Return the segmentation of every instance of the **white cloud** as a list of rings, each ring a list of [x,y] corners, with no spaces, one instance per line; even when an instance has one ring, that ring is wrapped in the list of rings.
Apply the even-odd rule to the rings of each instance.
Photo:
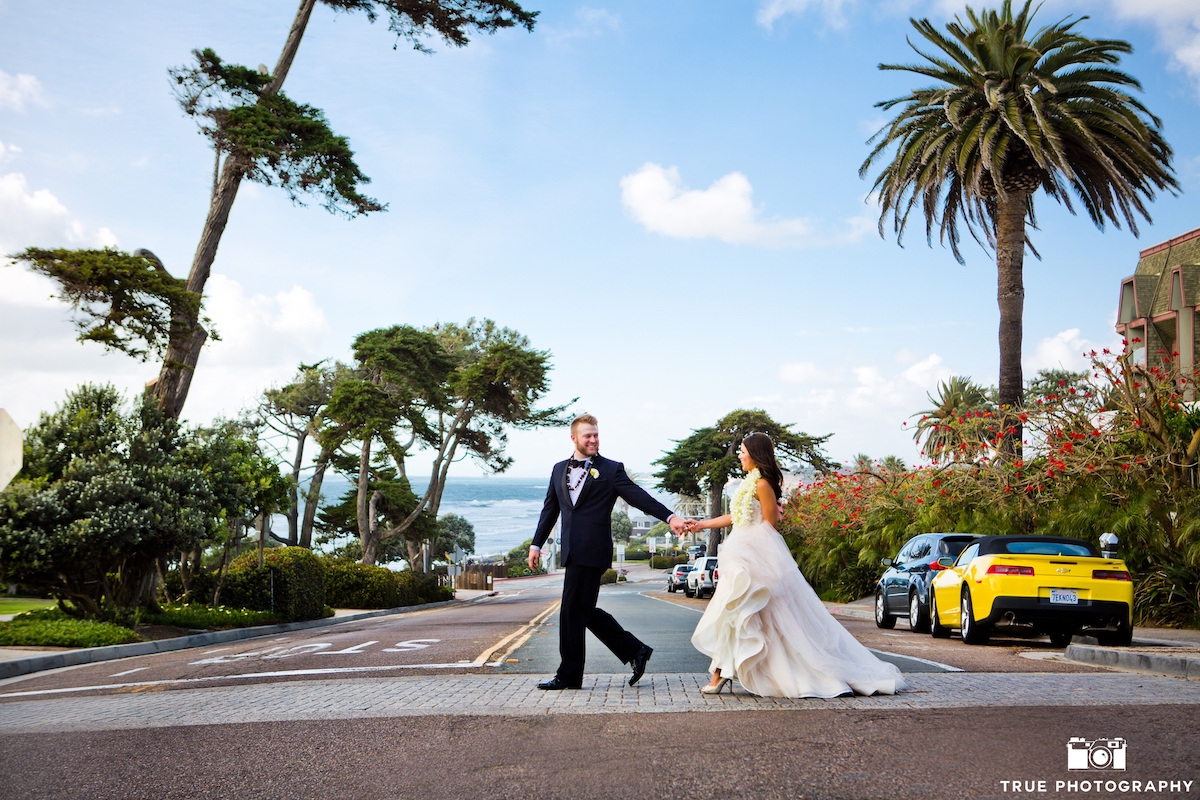
[[[605,34],[619,31],[621,26],[620,16],[606,9],[582,6],[575,10],[572,24],[564,27],[544,26],[545,35],[552,41],[562,41],[572,39],[596,38]]]
[[[11,109],[23,113],[27,104],[38,105],[46,105],[44,98],[41,84],[33,75],[27,74],[10,75],[0,69],[0,110]]]
[[[775,23],[784,17],[791,15],[800,15],[812,8],[819,10],[828,25],[837,28],[843,27],[846,22],[842,8],[853,4],[853,0],[763,0],[756,13],[756,23],[769,31],[773,30]]]
[[[763,218],[753,202],[753,189],[748,179],[741,172],[732,172],[716,180],[709,188],[703,190],[687,189],[676,167],[665,168],[659,164],[647,163],[637,171],[621,178],[622,202],[628,213],[648,230],[674,238],[713,239],[735,244],[747,244],[771,248],[792,248],[816,246],[860,238],[871,229],[872,223],[863,216],[845,220],[845,231],[839,236],[827,237],[817,234],[811,221],[805,218]]]
[[[1174,63],[1188,73],[1196,82],[1197,90],[1200,91],[1200,4],[1194,0],[1110,0],[1118,15],[1123,18],[1152,24],[1156,29],[1161,45],[1171,53]]]
[[[15,154],[23,152],[22,148],[11,144],[6,144],[2,141],[0,141],[0,161],[3,161]]]
[[[21,173],[11,173],[0,176],[0,254],[11,253],[29,246],[115,246],[118,240],[108,228],[100,228],[94,231],[86,230],[80,221],[71,217],[66,208],[49,190],[41,189],[30,192],[26,178]]]
[[[1099,351],[1106,347],[1120,350],[1119,339],[1114,333],[1112,340],[1106,343],[1096,343],[1080,336],[1080,329],[1072,328],[1040,340],[1032,353],[1027,353],[1022,360],[1023,372],[1027,378],[1044,369],[1064,369],[1076,371],[1088,370],[1091,363],[1090,358],[1084,354],[1094,350]]]

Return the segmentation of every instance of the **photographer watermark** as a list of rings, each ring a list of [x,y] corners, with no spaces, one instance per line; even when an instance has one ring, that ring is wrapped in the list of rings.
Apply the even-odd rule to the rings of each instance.
[[[1046,780],[1040,779],[1000,780],[1001,792],[1012,794],[1058,793],[1159,794],[1168,792],[1175,794],[1191,792],[1194,780],[1151,780],[1126,778],[1120,775],[1107,776],[1101,773],[1124,772],[1127,768],[1127,741],[1120,737],[1093,739],[1072,736],[1067,743],[1067,770],[1073,772],[1094,772],[1099,774],[1068,779]]]

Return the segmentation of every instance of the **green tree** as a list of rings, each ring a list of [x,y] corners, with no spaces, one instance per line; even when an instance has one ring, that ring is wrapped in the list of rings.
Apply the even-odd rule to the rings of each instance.
[[[425,330],[400,325],[359,335],[354,344],[357,378],[341,382],[335,389],[327,411],[359,445],[357,513],[363,563],[373,563],[375,549],[387,538],[404,535],[422,515],[436,520],[449,470],[463,456],[469,456],[490,472],[503,472],[512,462],[505,454],[508,430],[564,424],[563,407],[540,409],[535,406],[549,389],[549,353],[533,349],[525,336],[487,320],[471,320],[463,326],[444,324]],[[372,445],[378,440],[400,478],[407,478],[407,457],[418,448],[433,450],[430,479],[425,491],[406,516],[385,527],[372,527],[370,479]],[[417,546],[422,537],[407,536],[411,563],[417,564]]]
[[[614,540],[620,542],[629,542],[632,536],[633,530],[632,523],[627,513],[614,509],[611,515],[611,529]]]
[[[44,414],[27,432],[22,473],[0,496],[0,579],[37,587],[53,594],[67,612],[88,617],[129,621],[138,607],[154,605],[154,591],[160,560],[194,548],[219,531],[224,509],[205,473],[189,462],[186,432],[148,400],[126,410],[115,387],[85,385],[72,392],[54,413]]]
[[[924,62],[914,65],[881,64],[879,69],[907,71],[931,79],[936,84],[876,105],[887,110],[900,109],[896,117],[870,140],[877,143],[859,171],[864,176],[875,163],[885,161],[873,187],[880,197],[880,234],[889,215],[899,242],[915,207],[924,215],[927,241],[932,242],[934,226],[961,264],[959,225],[964,224],[974,239],[995,252],[998,282],[1000,367],[998,401],[1008,412],[1023,405],[1021,358],[1024,302],[1023,261],[1027,245],[1026,224],[1035,225],[1034,196],[1039,188],[1073,212],[1072,194],[1078,198],[1096,227],[1126,223],[1137,236],[1137,215],[1149,220],[1146,204],[1160,190],[1178,191],[1171,164],[1172,151],[1160,131],[1161,121],[1128,92],[1141,87],[1133,77],[1117,69],[1121,55],[1133,52],[1127,41],[1086,38],[1074,30],[1087,17],[1068,18],[1033,31],[1030,0],[1014,15],[1011,0],[1006,0],[999,11],[966,9],[966,22],[957,17],[942,34],[928,19],[910,21],[922,38],[940,52],[930,54],[912,46]],[[1019,453],[1021,440],[1020,422],[1012,415],[1001,451]]]
[[[266,390],[257,411],[265,426],[284,441],[279,451],[289,451],[292,483],[285,508],[288,521],[287,545],[311,548],[313,524],[321,496],[320,492],[325,472],[331,462],[337,445],[330,447],[322,446],[320,435],[326,428],[325,409],[339,380],[348,376],[349,369],[340,363],[328,365],[319,362],[312,365],[301,364],[293,381],[285,386]],[[312,460],[313,471],[305,496],[305,512],[301,521],[299,496],[303,472],[308,466],[305,461],[306,446],[312,438],[318,442],[318,451]]]
[[[954,424],[966,414],[994,410],[988,399],[988,390],[964,376],[952,376],[949,380],[940,383],[937,397],[926,395],[933,407],[913,415],[920,415],[914,433],[914,440],[921,444],[921,453],[934,462],[948,461],[966,458],[973,459],[978,453],[978,441],[972,437],[965,436],[963,426]]]
[[[296,204],[315,196],[328,211],[351,217],[384,210],[384,206],[361,192],[369,179],[357,165],[347,139],[334,133],[321,110],[295,101],[281,91],[318,0],[302,0],[273,72],[226,63],[211,49],[193,50],[195,64],[170,69],[178,102],[215,149],[213,184],[209,209],[186,281],[172,277],[156,257],[143,259],[114,250],[70,251],[29,250],[13,257],[59,280],[63,295],[80,313],[81,337],[139,357],[165,349],[159,376],[147,387],[168,417],[180,417],[202,347],[210,335],[199,313],[205,288],[242,179],[282,188]],[[436,36],[451,47],[467,46],[470,35],[519,26],[532,32],[538,13],[524,10],[515,0],[319,0],[322,4],[344,13],[362,12],[372,22],[386,15],[390,31],[422,53],[432,53],[426,42]]]
[[[449,561],[456,546],[467,554],[475,553],[475,531],[473,525],[463,517],[453,514],[446,514],[438,518],[436,525],[436,534],[431,544],[432,558]]]
[[[709,502],[709,517],[717,517],[723,513],[723,490],[730,477],[743,474],[738,457],[739,446],[744,438],[754,432],[766,433],[775,444],[777,458],[783,469],[809,469],[822,473],[837,469],[839,465],[828,458],[821,448],[831,435],[815,436],[791,430],[795,425],[776,423],[764,410],[738,410],[725,416],[713,426],[697,430],[684,439],[676,442],[676,447],[654,463],[663,468],[655,474],[659,487],[674,494],[695,497],[707,495]],[[719,543],[719,531],[714,544]]]

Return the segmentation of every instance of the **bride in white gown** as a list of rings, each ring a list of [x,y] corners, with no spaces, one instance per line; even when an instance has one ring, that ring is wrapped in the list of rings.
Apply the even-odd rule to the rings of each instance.
[[[758,432],[745,438],[738,455],[748,474],[732,499],[730,515],[689,523],[691,530],[733,526],[731,535],[720,545],[718,585],[691,639],[696,649],[711,657],[712,682],[702,691],[717,694],[735,677],[748,691],[761,696],[828,698],[849,694],[892,694],[907,687],[898,668],[877,658],[833,618],[799,570],[777,528],[782,477],[770,438]]]

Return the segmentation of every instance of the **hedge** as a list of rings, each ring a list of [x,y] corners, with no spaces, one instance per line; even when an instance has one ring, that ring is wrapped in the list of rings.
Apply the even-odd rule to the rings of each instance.
[[[198,603],[173,603],[161,605],[161,613],[143,613],[139,621],[144,623],[176,626],[181,628],[214,630],[249,627],[278,623],[283,618],[268,611],[257,611],[221,606],[216,608]]]
[[[23,615],[19,615],[9,622],[0,623],[0,645],[13,646],[97,647],[135,642],[142,640],[134,631],[114,624],[69,618],[62,616],[58,618],[27,618]]]
[[[324,560],[301,546],[265,549],[263,557],[263,568],[258,568],[258,552],[250,552],[234,560],[228,568],[221,596],[222,601],[228,606],[260,611],[270,611],[290,621],[317,619],[326,616],[325,579]]]
[[[366,609],[394,608],[453,599],[453,590],[439,585],[436,576],[417,573],[411,571],[397,572],[379,566],[367,565],[349,559],[325,558],[324,562],[326,603],[339,608]]]

